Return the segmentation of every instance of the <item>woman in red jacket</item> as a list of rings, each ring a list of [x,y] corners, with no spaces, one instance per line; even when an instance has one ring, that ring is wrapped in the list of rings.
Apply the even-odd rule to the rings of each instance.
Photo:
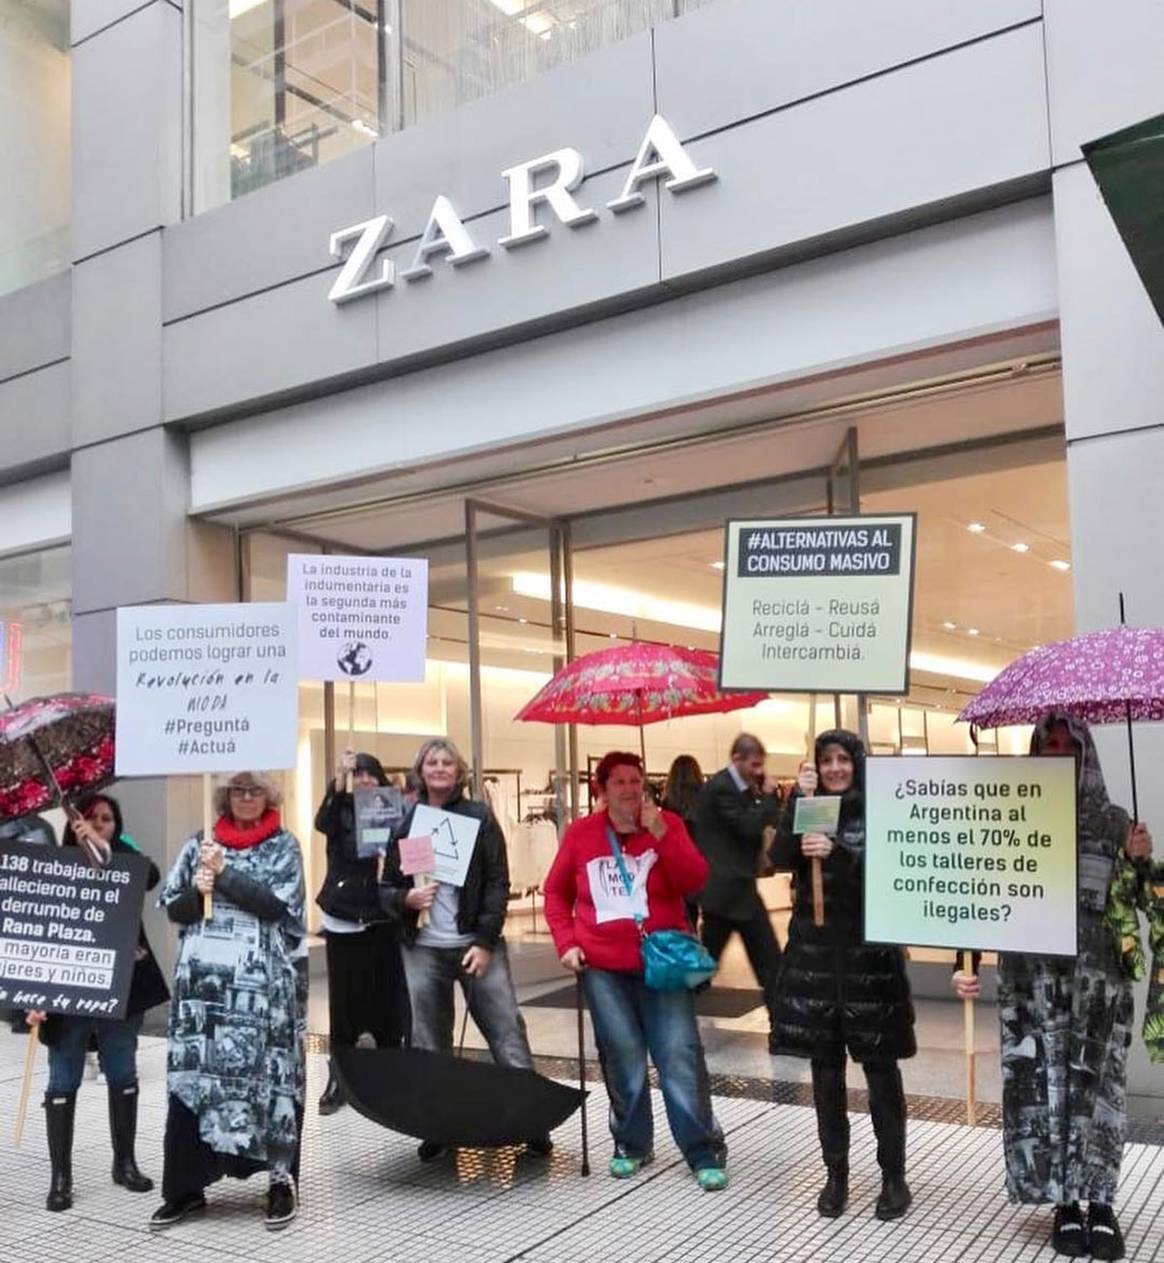
[[[653,1123],[647,1068],[648,1051],[656,1067],[672,1133],[702,1189],[710,1192],[727,1187],[726,1145],[712,1111],[709,1082],[690,991],[655,991],[644,984],[637,915],[647,931],[687,929],[684,899],[702,889],[709,869],[678,815],[660,809],[645,795],[641,759],[633,753],[609,752],[594,772],[607,806],[568,827],[545,883],[545,915],[563,966],[582,976],[611,1107],[610,1119],[615,1146],[609,1173],[616,1178],[632,1177],[652,1157]],[[615,854],[620,849],[633,889],[629,896]]]

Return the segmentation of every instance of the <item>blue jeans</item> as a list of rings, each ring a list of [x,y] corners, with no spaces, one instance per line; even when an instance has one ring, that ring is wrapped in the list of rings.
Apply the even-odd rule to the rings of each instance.
[[[710,1085],[690,991],[664,992],[647,988],[641,976],[587,968],[582,977],[610,1102],[610,1124],[617,1154],[645,1158],[653,1146],[653,1119],[647,1071],[648,1052],[656,1067],[672,1135],[692,1170],[725,1166],[726,1148],[722,1133],[712,1111]]]
[[[142,1023],[142,1015],[138,1014],[123,1020],[96,1020],[88,1018],[60,1016],[52,1020],[60,1025],[59,1033],[48,1049],[49,1073],[48,1092],[55,1095],[75,1093],[81,1085],[90,1033],[96,1034],[99,1064],[110,1089],[126,1088],[137,1081],[136,1058],[137,1039]]]

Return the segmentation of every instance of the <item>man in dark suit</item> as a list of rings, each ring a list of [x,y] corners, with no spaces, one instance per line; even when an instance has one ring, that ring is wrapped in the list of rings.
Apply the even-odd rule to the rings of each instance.
[[[780,948],[755,883],[763,852],[765,827],[776,825],[781,807],[774,782],[765,775],[765,746],[755,737],[744,732],[732,743],[730,765],[709,778],[696,803],[694,839],[712,868],[699,900],[703,915],[702,938],[707,951],[718,960],[731,934],[739,932],[771,1018],[774,1011],[775,987]]]

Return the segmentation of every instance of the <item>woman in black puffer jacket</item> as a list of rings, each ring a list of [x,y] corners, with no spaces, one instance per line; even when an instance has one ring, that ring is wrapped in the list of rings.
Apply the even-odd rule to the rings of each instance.
[[[904,1176],[906,1106],[898,1060],[915,1055],[914,1014],[901,948],[865,944],[862,900],[865,835],[864,782],[865,750],[857,734],[834,729],[816,738],[815,766],[806,762],[784,813],[770,856],[775,867],[794,872],[794,909],[778,981],[774,1035],[775,1052],[811,1058],[813,1091],[820,1141],[828,1179],[818,1199],[818,1211],[825,1217],[839,1217],[847,1203],[849,1135],[845,1081],[846,1052],[862,1064],[869,1087],[869,1104],[884,1183],[874,1211],[879,1219],[897,1219],[907,1211],[911,1198]],[[796,836],[793,827],[797,798],[817,792],[843,797],[836,839],[814,833]],[[821,859],[825,925],[813,924],[811,859]]]

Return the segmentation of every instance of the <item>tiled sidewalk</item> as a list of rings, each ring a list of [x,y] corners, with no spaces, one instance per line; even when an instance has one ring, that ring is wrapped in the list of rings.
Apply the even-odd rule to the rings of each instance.
[[[121,1257],[200,1263],[245,1258],[257,1263],[360,1263],[375,1259],[431,1260],[435,1263],[563,1263],[785,1260],[860,1263],[995,1263],[1051,1259],[1047,1210],[1010,1207],[1004,1197],[1000,1138],[997,1129],[926,1120],[911,1121],[909,1178],[916,1200],[910,1216],[895,1224],[880,1224],[870,1214],[879,1182],[868,1115],[854,1115],[852,1203],[844,1218],[825,1222],[813,1207],[821,1177],[812,1109],[734,1093],[717,1097],[717,1111],[729,1139],[732,1185],[720,1195],[699,1192],[667,1135],[660,1101],[656,1101],[658,1160],[633,1182],[612,1182],[604,1172],[609,1149],[601,1087],[590,1098],[593,1176],[579,1175],[580,1130],[577,1116],[556,1134],[557,1150],[549,1161],[505,1152],[469,1153],[426,1167],[416,1161],[414,1143],[367,1123],[348,1108],[325,1120],[308,1111],[304,1151],[302,1208],[298,1220],[282,1233],[267,1233],[261,1221],[264,1181],[219,1184],[210,1191],[210,1213],[162,1234],[149,1234],[145,1224],[159,1197],[126,1193],[110,1184],[105,1088],[87,1080],[79,1098],[75,1161],[76,1204],[72,1211],[52,1216],[43,1209],[49,1169],[39,1102],[46,1076],[42,1053],[23,1147],[16,1151],[7,1135],[0,1150],[0,1261],[75,1260],[96,1263]],[[1131,1260],[1164,1260],[1164,1148],[1138,1143],[1128,1146],[1119,1206]],[[148,1174],[160,1179],[164,1091],[164,1043],[142,1040],[139,1162]],[[24,1039],[0,1033],[0,1100],[5,1120],[12,1119],[22,1067]],[[318,1097],[325,1059],[310,1057],[309,1101]]]

